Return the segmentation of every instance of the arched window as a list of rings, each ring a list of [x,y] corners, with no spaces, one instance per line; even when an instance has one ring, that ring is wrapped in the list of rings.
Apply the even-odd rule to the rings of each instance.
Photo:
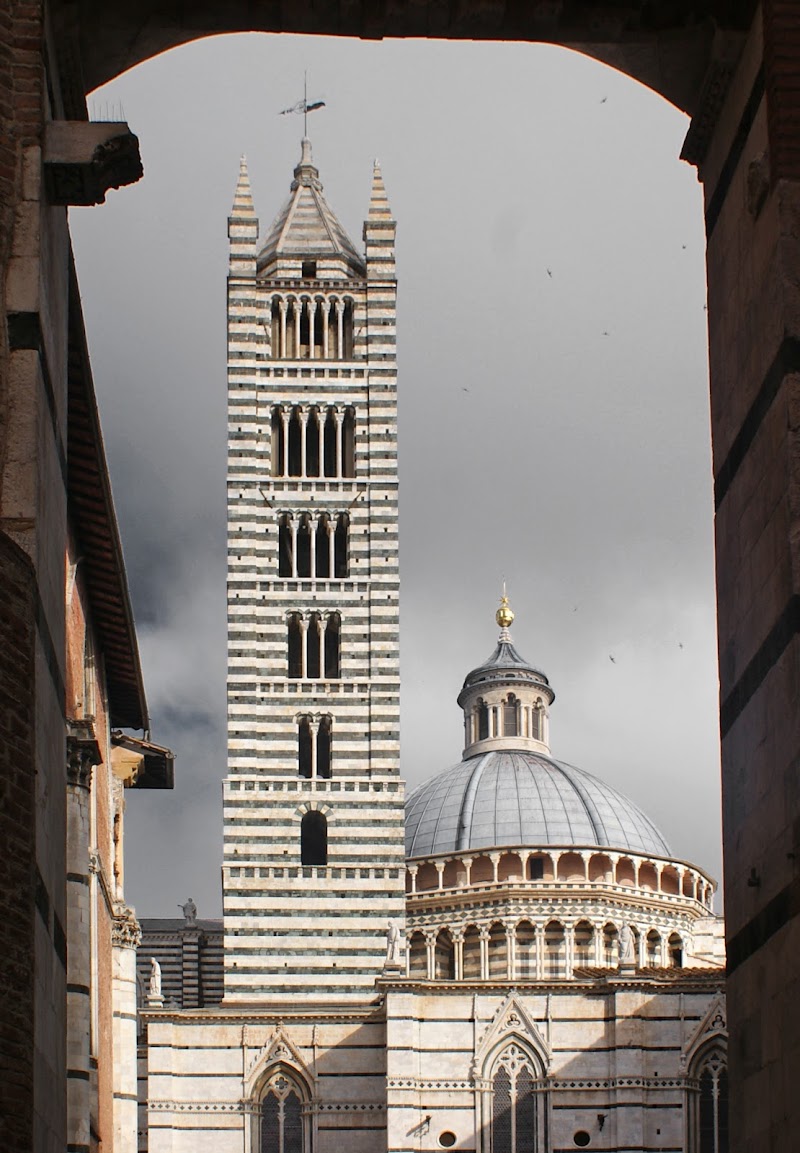
[[[311,577],[311,542],[312,528],[309,514],[303,513],[300,517],[297,531],[296,550],[296,556],[297,566],[295,575],[299,577]]]
[[[409,944],[409,975],[423,979],[427,979],[427,944],[424,933],[417,931],[412,934]]]
[[[281,516],[279,522],[279,540],[278,547],[279,577],[290,577],[294,575],[293,566],[292,521],[290,514],[286,513]]]
[[[491,1145],[492,1153],[536,1153],[540,1148],[539,1120],[535,1087],[535,1075],[530,1061],[519,1045],[512,1043],[500,1054],[492,1080],[492,1124]]]
[[[310,1143],[305,1132],[306,1126],[302,1108],[304,1095],[299,1085],[280,1069],[271,1076],[261,1097],[260,1107],[255,1119],[257,1130],[253,1153],[309,1153]]]
[[[500,922],[496,922],[490,927],[488,941],[488,976],[490,980],[502,980],[507,978],[508,956],[508,942],[505,927]]]
[[[538,740],[542,740],[542,733],[543,727],[542,723],[543,709],[541,701],[537,701],[531,711],[531,738]]]
[[[271,421],[271,472],[273,476],[285,476],[285,449],[282,410],[277,406],[272,410]]]
[[[672,933],[669,938],[668,943],[668,955],[670,967],[681,968],[683,965],[683,942],[678,933]]]
[[[317,776],[327,779],[332,776],[332,725],[330,716],[325,716],[320,719],[317,735]]]
[[[303,651],[303,642],[301,618],[300,613],[290,613],[288,620],[288,678],[295,679],[302,677]]]
[[[647,935],[646,939],[647,961],[647,966],[655,968],[661,966],[661,938],[657,931],[651,929]]]
[[[317,407],[312,407],[309,412],[306,428],[306,475],[310,477],[318,477],[320,473],[320,426]]]
[[[312,778],[312,734],[310,717],[304,716],[299,719],[298,726],[298,771],[300,776],[306,778]]]
[[[514,694],[509,694],[508,698],[504,701],[502,706],[503,728],[503,736],[514,736],[518,735],[517,715],[518,717],[517,699]]]
[[[574,931],[574,960],[576,966],[584,967],[593,964],[594,938],[594,929],[590,922],[581,921],[576,924]]]
[[[352,359],[353,355],[353,301],[348,299],[344,304],[342,349],[340,352],[340,358],[345,359]]]
[[[328,514],[321,514],[317,523],[315,547],[316,558],[315,567],[317,578],[325,578],[330,576],[330,555],[331,551],[329,538],[330,524]]]
[[[536,932],[533,924],[528,921],[521,921],[516,928],[515,954],[518,978],[525,980],[531,980],[536,978]]]
[[[337,477],[338,439],[338,430],[335,410],[329,406],[326,414],[323,433],[324,477]]]
[[[689,1153],[729,1153],[729,1129],[728,1120],[729,1098],[727,1064],[727,1054],[723,1043],[716,1043],[703,1049],[690,1068],[690,1077],[695,1086],[690,1097],[689,1122]]]
[[[318,613],[312,613],[309,618],[306,636],[306,677],[310,679],[319,679],[321,675],[321,621]]]
[[[335,531],[334,548],[334,571],[332,575],[339,579],[348,577],[348,515],[342,512],[337,519]]]
[[[438,980],[455,980],[455,947],[453,939],[448,929],[442,929],[438,934],[435,942],[434,963],[434,977]]]
[[[324,675],[326,679],[340,679],[340,617],[338,613],[330,613],[325,630]]]
[[[608,922],[603,928],[603,965],[610,967],[617,967],[619,961],[618,944],[618,932],[615,926]]]
[[[327,823],[325,815],[317,810],[311,810],[303,816],[301,824],[301,864],[305,866],[327,866]]]
[[[271,307],[271,354],[274,359],[280,358],[284,355],[284,351],[281,346],[281,318],[280,301],[278,297],[273,297]]]
[[[566,948],[564,928],[558,921],[551,921],[545,928],[545,949],[546,977],[551,978],[562,977],[566,975]]]
[[[356,476],[355,467],[355,410],[351,407],[347,407],[344,412],[342,432],[342,476],[350,478]]]
[[[489,735],[489,710],[487,705],[483,700],[479,700],[478,705],[478,740],[488,739]]]
[[[480,980],[482,976],[480,932],[476,926],[472,925],[465,930],[462,953],[463,961],[463,979],[468,980]]]
[[[302,475],[302,447],[303,427],[300,409],[296,406],[292,409],[288,429],[288,475],[295,477]]]

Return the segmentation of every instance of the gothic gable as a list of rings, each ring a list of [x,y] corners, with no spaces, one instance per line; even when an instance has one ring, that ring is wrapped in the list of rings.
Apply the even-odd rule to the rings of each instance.
[[[536,1023],[514,994],[510,993],[500,1005],[477,1045],[473,1065],[473,1075],[477,1078],[485,1076],[495,1057],[509,1044],[516,1042],[538,1064],[547,1072],[551,1059],[550,1050]]]

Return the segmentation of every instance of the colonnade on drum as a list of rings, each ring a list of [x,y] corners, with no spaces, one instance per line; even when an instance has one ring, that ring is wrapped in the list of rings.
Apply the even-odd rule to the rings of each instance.
[[[687,864],[615,851],[566,847],[562,849],[502,851],[444,856],[408,863],[406,875],[406,891],[411,897],[434,891],[503,885],[515,887],[540,886],[558,882],[559,888],[580,887],[638,890],[650,898],[654,894],[680,901],[694,901],[710,911],[715,888],[714,883],[696,868]]]
[[[498,981],[568,979],[580,968],[617,968],[620,962],[620,926],[611,920],[597,921],[586,918],[570,921],[554,918],[544,921],[522,918],[512,923],[502,920],[454,926],[443,925],[408,928],[407,969],[409,977],[430,980]],[[685,944],[680,933],[625,920],[631,929],[633,949],[632,962],[639,968],[682,967]]]

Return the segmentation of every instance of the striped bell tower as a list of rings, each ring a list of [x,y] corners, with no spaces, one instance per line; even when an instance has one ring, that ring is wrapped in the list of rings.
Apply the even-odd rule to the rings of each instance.
[[[325,1003],[373,996],[375,978],[385,969],[388,939],[402,932],[404,912],[403,784],[399,777],[399,622],[395,224],[379,168],[375,164],[363,252],[359,252],[326,202],[306,138],[287,200],[261,243],[244,159],[229,220],[228,333],[228,773],[224,783],[223,904],[226,1002],[283,1002],[297,994]]]

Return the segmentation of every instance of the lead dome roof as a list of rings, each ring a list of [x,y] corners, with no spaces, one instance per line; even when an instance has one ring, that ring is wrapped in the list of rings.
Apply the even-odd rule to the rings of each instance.
[[[616,789],[581,769],[532,751],[498,750],[475,755],[450,767],[417,788],[406,800],[406,856],[410,858],[507,846],[592,846],[634,852],[648,856],[671,857],[669,846],[657,827],[636,805]]]

